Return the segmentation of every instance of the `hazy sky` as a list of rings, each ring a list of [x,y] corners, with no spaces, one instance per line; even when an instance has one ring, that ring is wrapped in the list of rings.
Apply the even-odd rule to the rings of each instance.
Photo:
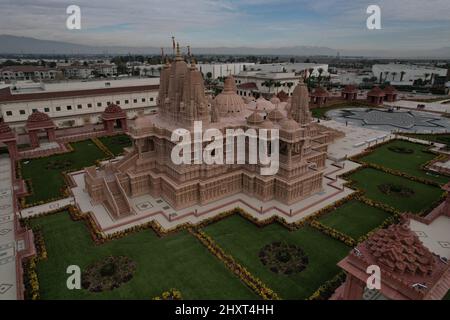
[[[450,0],[238,0],[74,0],[70,1],[58,0],[0,0],[0,34],[9,34],[21,36],[30,36],[43,39],[67,41],[92,45],[171,46],[170,36],[174,35],[181,43],[193,46],[246,46],[269,47],[304,45],[357,49],[417,49],[450,46]],[[65,24],[67,18],[66,7],[72,4],[80,6],[82,15],[82,30],[67,30]],[[382,12],[382,30],[370,30],[366,29],[367,7],[372,4],[380,5]]]

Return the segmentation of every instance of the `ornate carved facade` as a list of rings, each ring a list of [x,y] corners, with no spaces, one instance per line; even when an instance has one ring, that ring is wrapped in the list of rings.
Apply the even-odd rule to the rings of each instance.
[[[171,64],[167,63],[162,71],[158,101],[159,110],[158,114],[138,118],[128,132],[133,141],[133,145],[121,160],[98,169],[94,167],[87,168],[85,176],[86,188],[94,203],[102,203],[116,219],[134,212],[128,200],[134,197],[148,194],[157,198],[161,197],[176,209],[205,204],[239,193],[244,193],[262,201],[277,200],[286,204],[291,204],[322,190],[322,180],[330,134],[312,122],[309,110],[309,97],[307,88],[302,82],[294,91],[289,112],[270,103],[272,108],[258,109],[258,103],[253,107],[246,105],[233,89],[235,81],[231,77],[225,81],[225,91],[215,99],[208,100],[205,95],[204,81],[194,62],[188,65],[179,53]],[[279,170],[275,175],[265,176],[260,174],[261,164],[174,164],[171,159],[171,153],[175,143],[171,141],[172,132],[178,128],[192,129],[195,121],[202,121],[203,130],[214,128],[219,130],[225,135],[225,129],[279,129]],[[249,157],[249,144],[246,138],[246,157]],[[223,151],[230,147],[224,140]]]

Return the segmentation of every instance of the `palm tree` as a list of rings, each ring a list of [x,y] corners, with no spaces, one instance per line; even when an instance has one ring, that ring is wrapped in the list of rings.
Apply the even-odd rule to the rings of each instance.
[[[153,67],[151,67],[150,70],[152,77],[154,74],[155,68]]]
[[[430,74],[429,73],[425,73],[424,76],[424,83],[428,82],[427,81],[427,79]]]
[[[401,74],[400,81],[401,83],[403,80],[403,78],[406,73],[405,71],[401,71],[400,74]]]
[[[277,92],[276,92],[278,95],[278,88],[282,86],[281,82],[279,81],[278,81],[274,83],[274,87],[277,88]]]
[[[288,88],[288,96],[290,93],[291,87],[295,84],[292,82],[287,82],[286,84]]]
[[[383,81],[386,81],[388,76],[390,72],[388,71],[384,71],[385,76],[385,80]]]
[[[270,90],[273,85],[274,87],[274,81],[270,79],[271,80],[267,80],[265,81],[260,85],[267,87],[268,87],[269,91],[270,94]]]
[[[318,81],[319,87],[322,79],[322,74],[324,71],[324,69],[322,68],[318,68],[318,74],[319,72]]]
[[[395,81],[395,77],[397,74],[397,72],[392,72],[391,76],[392,74],[392,81]]]

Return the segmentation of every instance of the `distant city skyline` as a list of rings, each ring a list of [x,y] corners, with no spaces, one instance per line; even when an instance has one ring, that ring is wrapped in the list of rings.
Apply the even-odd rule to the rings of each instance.
[[[413,49],[417,50],[447,46],[450,41],[450,0],[383,0],[375,1],[353,0],[320,0],[316,1],[296,0],[193,0],[186,1],[168,0],[136,0],[129,2],[121,0],[74,1],[48,0],[20,0],[10,1],[0,0],[0,33],[50,40],[65,41],[88,45],[119,46],[170,46],[172,35],[184,45],[189,44],[194,47],[215,47],[222,46],[233,47],[244,46],[273,48],[285,46],[325,46],[339,49],[390,50],[395,49],[404,50]],[[66,8],[73,4],[80,6],[82,15],[82,30],[68,30],[65,25],[67,17]],[[382,30],[370,30],[366,29],[367,7],[373,4],[379,5],[381,9]]]

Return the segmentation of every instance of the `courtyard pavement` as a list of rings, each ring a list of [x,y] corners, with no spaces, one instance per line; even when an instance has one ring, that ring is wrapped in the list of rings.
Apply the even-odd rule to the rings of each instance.
[[[413,219],[411,219],[410,226],[411,230],[415,232],[426,247],[432,252],[440,256],[445,258],[450,259],[450,218],[445,216],[440,216],[434,220],[428,225]]]
[[[14,217],[12,193],[12,188],[11,165],[9,157],[6,155],[1,155],[0,158],[0,300],[17,300],[16,269],[16,258],[15,258],[17,250],[16,245],[14,227]]]
[[[351,125],[347,125],[344,123],[333,120],[321,120],[319,124],[345,133],[345,137],[337,139],[328,147],[328,158],[337,161],[341,161],[347,157],[351,157],[361,153],[367,148],[376,144],[393,139],[395,136],[388,132],[374,129],[355,126]]]

